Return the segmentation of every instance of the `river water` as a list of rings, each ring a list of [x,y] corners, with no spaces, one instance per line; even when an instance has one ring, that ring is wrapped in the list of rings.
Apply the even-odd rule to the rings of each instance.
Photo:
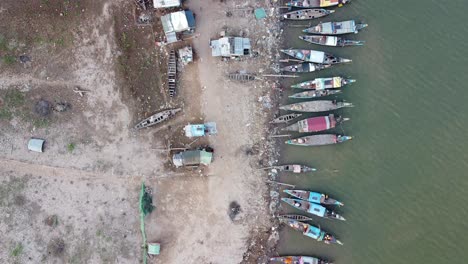
[[[355,140],[339,145],[307,148],[294,146],[284,147],[282,162],[300,162],[317,167],[321,171],[304,176],[282,176],[281,181],[296,184],[297,188],[326,192],[346,204],[337,210],[347,218],[347,222],[336,222],[315,217],[313,223],[339,237],[345,246],[326,245],[308,238],[286,227],[282,228],[279,255],[308,255],[317,256],[348,264],[406,263],[468,263],[468,116],[468,29],[465,24],[468,18],[466,0],[441,1],[355,0],[321,21],[325,22],[352,19],[366,22],[370,25],[359,34],[346,37],[367,41],[364,47],[338,48],[326,48],[305,43],[297,39],[301,29],[285,27],[285,34],[289,41],[286,46],[322,50],[353,60],[351,64],[336,67],[289,81],[297,82],[315,78],[341,75],[356,78],[358,83],[345,87],[340,97],[354,103],[355,107],[338,112],[352,120],[342,126],[346,134],[355,136]],[[299,213],[283,203],[281,211]],[[341,127],[334,132],[342,132]]]

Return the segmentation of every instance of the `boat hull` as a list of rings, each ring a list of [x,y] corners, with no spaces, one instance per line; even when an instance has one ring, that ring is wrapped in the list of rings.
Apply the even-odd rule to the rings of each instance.
[[[342,245],[344,244],[340,241],[334,236],[322,230],[318,227],[314,226],[294,220],[282,220],[283,224],[284,223],[291,228],[297,231],[302,233],[304,235],[317,241],[322,242],[326,244],[337,244]]]
[[[334,10],[318,9],[301,9],[303,10],[298,10],[290,12],[288,12],[282,15],[282,18],[286,20],[309,20],[318,18],[326,16],[335,12]]]
[[[332,134],[324,134],[320,135],[317,135],[307,136],[289,140],[285,142],[286,144],[300,146],[320,146],[336,144],[341,143],[348,141],[352,139],[352,137],[348,136],[344,136]]]
[[[311,91],[306,91],[298,93],[288,96],[289,98],[300,99],[312,99],[324,97],[334,95],[341,93],[341,90],[309,90]]]
[[[283,52],[283,53],[296,59],[301,61],[322,64],[333,64],[348,63],[352,61],[352,60],[344,58],[337,57],[331,54],[326,53],[321,51],[312,50],[290,49],[286,49],[280,51]]]
[[[301,133],[318,132],[328,130],[334,128],[341,119],[340,116],[337,120],[333,114],[325,116],[313,117],[301,120],[289,126],[282,129],[288,131],[293,131]]]
[[[316,203],[311,202],[299,199],[285,198],[281,198],[282,201],[299,210],[301,210],[310,214],[313,215],[328,219],[332,219],[336,220],[345,221],[345,218],[342,216],[333,211],[329,210],[322,206]]]
[[[139,123],[133,128],[138,130],[143,128],[147,128],[161,123],[171,118],[182,109],[180,108],[176,108],[178,109],[172,109],[159,112],[139,122]]]
[[[309,43],[325,46],[339,47],[354,46],[361,46],[366,42],[362,41],[350,40],[339,37],[333,36],[327,36],[307,35],[302,35],[304,36],[299,36],[299,38]]]
[[[321,193],[313,192],[302,190],[291,190],[285,189],[287,190],[283,190],[284,193],[302,200],[311,202],[324,205],[330,205],[343,206],[344,204],[334,199],[330,198],[326,195]]]
[[[270,262],[276,263],[291,264],[297,263],[298,264],[332,264],[334,263],[324,260],[315,257],[305,256],[284,256],[282,257],[276,257],[270,258]]]
[[[338,89],[356,81],[352,79],[346,79],[342,77],[338,76],[337,77],[319,78],[317,78],[313,80],[300,83],[292,85],[291,88],[298,89],[317,90],[334,89]]]
[[[299,117],[303,115],[301,114],[294,113],[292,114],[283,115],[281,116],[276,118],[269,123],[273,124],[277,124],[286,123]]]
[[[320,0],[293,0],[288,3],[286,3],[286,6],[290,7],[303,8],[312,8],[325,7],[340,6],[348,3],[352,0],[324,0],[326,1]]]
[[[316,168],[314,168],[302,165],[296,164],[291,164],[287,165],[275,166],[278,170],[287,172],[298,173],[296,174],[303,173],[312,172],[316,171]]]
[[[286,72],[298,73],[302,73],[313,72],[323,70],[328,68],[332,66],[328,64],[304,63],[299,63],[301,64],[297,64],[291,65],[281,68],[281,71]]]
[[[349,20],[347,21],[335,22],[331,22],[321,23],[313,27],[308,28],[303,30],[304,33],[324,35],[340,35],[353,33],[357,33],[362,29],[368,26],[367,24],[358,24],[353,20]]]
[[[282,110],[294,111],[299,112],[322,112],[331,111],[346,107],[352,107],[352,103],[342,102],[338,102],[330,100],[317,100],[315,101],[311,101],[281,106],[279,108]]]

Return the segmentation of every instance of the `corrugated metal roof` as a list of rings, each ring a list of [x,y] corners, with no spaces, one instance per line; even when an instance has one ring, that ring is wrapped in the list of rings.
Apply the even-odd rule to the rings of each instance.
[[[176,7],[181,5],[181,1],[179,0],[153,0],[154,8],[163,8]]]
[[[217,40],[212,40],[210,44],[212,49],[212,56],[221,56],[225,57],[236,56],[241,56],[245,55],[244,50],[251,50],[250,40],[248,38],[234,37],[224,37]]]

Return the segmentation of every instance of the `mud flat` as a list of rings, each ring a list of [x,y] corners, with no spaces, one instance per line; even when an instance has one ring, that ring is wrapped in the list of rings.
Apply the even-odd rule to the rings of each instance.
[[[8,14],[0,18],[0,50],[2,71],[0,75],[0,172],[2,176],[0,227],[4,236],[0,256],[2,262],[40,262],[93,263],[104,262],[135,263],[142,257],[138,218],[138,192],[142,180],[153,189],[156,210],[146,219],[148,240],[162,243],[161,255],[154,261],[160,263],[255,263],[264,260],[269,246],[274,245],[276,233],[271,230],[270,194],[266,184],[267,174],[258,168],[267,164],[274,151],[267,137],[269,129],[265,124],[270,119],[277,91],[272,80],[265,79],[244,83],[229,80],[226,74],[242,70],[259,74],[274,72],[270,65],[277,58],[272,54],[280,34],[269,2],[252,1],[187,1],[185,6],[195,12],[197,22],[196,37],[178,45],[193,44],[197,60],[183,69],[179,78],[179,92],[176,98],[168,99],[164,82],[165,67],[169,46],[155,47],[154,36],[161,33],[156,21],[148,27],[139,26],[134,22],[135,4],[130,1],[94,1],[66,2],[43,1],[26,6],[16,1],[1,1],[0,10]],[[200,140],[191,146],[209,145],[215,149],[215,161],[207,169],[173,169],[166,147],[185,146],[192,141],[183,137],[182,128],[185,124],[205,121],[217,122],[218,135]],[[209,39],[219,37],[221,30],[230,35],[249,37],[258,56],[235,61],[224,61],[210,56]],[[183,107],[184,112],[163,125],[136,133],[130,129],[140,119],[156,111],[176,106]],[[67,101],[72,107],[64,112],[51,111],[47,116],[39,116],[34,107],[40,99],[54,104]],[[45,153],[32,153],[26,149],[27,142],[30,137],[46,138]],[[255,20],[251,10],[263,6],[270,16],[262,20]],[[77,89],[89,91],[82,96],[73,91]],[[23,63],[18,59],[25,54],[30,60]],[[230,210],[237,207],[236,215]]]

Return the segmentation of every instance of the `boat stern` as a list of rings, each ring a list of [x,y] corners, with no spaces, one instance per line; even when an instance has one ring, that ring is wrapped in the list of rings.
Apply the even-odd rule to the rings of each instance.
[[[356,80],[354,79],[345,79],[344,81],[344,85],[346,85],[351,84],[356,82]]]
[[[354,138],[351,136],[340,136],[339,139],[338,143],[340,143],[352,140]]]

